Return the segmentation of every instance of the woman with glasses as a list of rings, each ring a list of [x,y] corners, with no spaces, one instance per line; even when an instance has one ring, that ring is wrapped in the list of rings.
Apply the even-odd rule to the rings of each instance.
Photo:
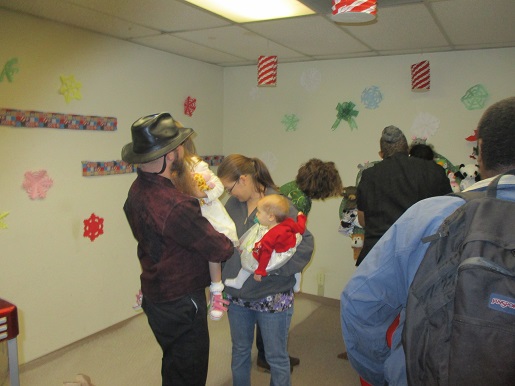
[[[251,353],[256,323],[258,327],[257,343],[260,354],[270,367],[271,377],[271,385],[282,386],[291,386],[291,365],[287,350],[288,331],[293,313],[295,274],[301,272],[309,262],[313,252],[314,242],[312,234],[306,229],[302,240],[292,258],[282,267],[272,272],[261,281],[247,280],[240,289],[226,287],[225,292],[230,302],[228,314],[232,341],[232,366],[233,384],[237,386],[249,386],[251,377]],[[230,197],[225,206],[227,211],[235,223],[238,237],[240,237],[255,224],[257,203],[262,197],[272,194],[280,194],[279,189],[275,184],[266,166],[261,160],[238,154],[233,154],[226,157],[219,166],[217,174]],[[241,268],[241,261],[236,255],[225,264],[222,274],[223,279],[235,277]],[[290,217],[295,219],[298,211],[290,202]],[[263,347],[260,351],[259,334],[262,338]]]

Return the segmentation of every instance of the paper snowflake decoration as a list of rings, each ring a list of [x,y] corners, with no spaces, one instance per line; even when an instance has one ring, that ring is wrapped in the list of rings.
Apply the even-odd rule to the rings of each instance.
[[[300,79],[300,83],[305,90],[310,91],[310,92],[315,90],[318,89],[321,83],[321,74],[319,70],[312,68],[303,72]]]
[[[184,104],[184,114],[189,116],[191,117],[196,109],[196,99],[189,96],[185,99]]]
[[[289,115],[287,113],[282,120],[281,122],[285,127],[286,132],[292,131],[296,131],[298,122],[299,122],[299,118],[294,114]]]
[[[483,108],[489,95],[485,87],[479,84],[470,88],[461,99],[462,102],[468,110],[475,110]]]
[[[16,66],[18,62],[18,58],[12,58],[6,62],[2,71],[0,74],[0,82],[2,82],[4,78],[4,77],[10,82],[12,82],[14,78],[13,75],[19,71],[19,70]]]
[[[72,99],[81,100],[82,96],[80,90],[82,86],[81,82],[76,81],[74,75],[66,76],[60,75],[61,84],[62,84],[58,92],[63,95],[68,104]]]
[[[415,137],[420,138],[429,138],[436,133],[439,127],[440,123],[439,119],[428,113],[421,112],[417,115],[414,120],[412,125],[411,130]]]
[[[383,98],[383,96],[378,86],[370,86],[372,87],[365,88],[362,93],[361,96],[361,100],[364,105],[365,105],[365,108],[371,109],[375,109],[379,107],[379,105]]]
[[[53,181],[48,175],[46,170],[39,170],[41,171],[31,172],[29,171],[24,174],[25,179],[22,186],[27,192],[30,198],[34,200],[34,199],[41,198],[41,199],[45,198],[48,190],[53,185]]]
[[[3,212],[1,213],[0,214],[0,229],[7,229],[8,227],[6,223],[2,220],[10,213],[8,212]]]
[[[104,219],[99,217],[92,213],[90,217],[83,221],[84,225],[84,231],[83,236],[90,238],[91,241],[94,241],[98,237],[103,234],[103,227]]]

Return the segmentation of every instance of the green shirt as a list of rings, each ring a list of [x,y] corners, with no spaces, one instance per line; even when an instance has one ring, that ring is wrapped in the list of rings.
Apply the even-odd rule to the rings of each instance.
[[[285,184],[280,187],[280,192],[284,195],[291,199],[292,202],[297,209],[302,212],[307,216],[311,208],[311,200],[304,192],[300,190],[295,181],[292,181]]]

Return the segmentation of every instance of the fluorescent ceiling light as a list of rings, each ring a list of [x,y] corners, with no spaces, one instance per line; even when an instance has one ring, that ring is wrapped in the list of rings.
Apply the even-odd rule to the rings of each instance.
[[[186,0],[186,1],[238,23],[275,19],[314,14],[315,12],[303,4],[296,0]]]

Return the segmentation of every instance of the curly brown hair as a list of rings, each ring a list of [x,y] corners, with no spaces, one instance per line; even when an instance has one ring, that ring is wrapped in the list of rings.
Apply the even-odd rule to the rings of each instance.
[[[319,159],[313,158],[300,166],[296,178],[296,183],[300,190],[307,196],[312,199],[319,199],[323,200],[330,197],[342,197],[344,188],[339,173],[334,162],[331,161],[325,162]]]

